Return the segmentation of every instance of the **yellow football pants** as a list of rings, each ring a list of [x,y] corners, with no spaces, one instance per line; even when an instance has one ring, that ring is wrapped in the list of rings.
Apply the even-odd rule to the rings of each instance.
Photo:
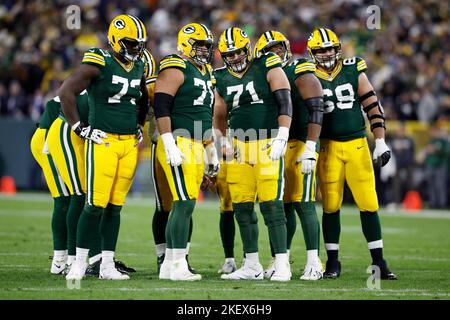
[[[174,201],[185,200],[194,200],[198,198],[201,183],[203,178],[204,170],[204,147],[202,142],[192,139],[179,136],[176,139],[176,144],[183,154],[185,158],[181,166],[173,167],[167,163],[164,144],[161,138],[158,139],[156,150],[157,159],[164,171]]]
[[[40,166],[42,168],[46,182],[52,197],[55,198],[63,196],[69,196],[70,194],[59,172],[55,165],[51,155],[42,153],[46,137],[47,129],[38,128],[33,135],[30,145],[31,151],[33,156]]]
[[[57,118],[53,123],[49,130],[47,137],[48,148],[57,168],[61,175],[64,182],[68,187],[71,195],[82,195],[86,192],[85,181],[85,177],[84,140],[76,135],[71,129],[70,125],[63,121],[61,118]]]
[[[346,180],[354,199],[360,211],[368,211],[373,212],[378,210],[378,201],[375,186],[375,180],[373,166],[366,137],[352,140],[343,142],[330,140],[321,140],[320,154],[318,164],[318,171],[319,185],[323,199],[323,208],[325,213],[333,213],[340,209],[343,200],[344,184]]]
[[[86,170],[87,200],[88,204],[104,208],[110,203],[117,206],[123,206],[125,202],[125,198],[131,187],[134,177],[137,165],[138,155],[138,141],[135,134],[125,135],[107,133],[107,138],[103,138],[104,144],[97,144],[89,140],[86,141],[85,148]]]
[[[263,150],[270,140],[268,139],[245,142],[234,139],[234,147],[238,154],[238,158],[228,162],[227,167],[227,176],[226,180],[229,186],[232,202],[234,203],[255,202],[258,196],[259,202],[279,200],[283,200],[284,180],[284,158],[273,162],[269,157],[270,148]]]
[[[169,184],[168,182],[162,166],[157,157],[156,152],[157,143],[152,143],[151,150],[151,168],[152,180],[155,193],[156,203],[157,209],[160,211],[170,212],[172,209],[172,205],[173,199]]]
[[[303,141],[295,140],[290,140],[289,139],[285,156],[285,169],[284,173],[285,181],[283,203],[300,202],[315,202],[316,178],[316,167],[311,174],[305,175],[301,172],[301,163],[297,163],[297,159],[303,151],[305,147],[305,143]],[[317,161],[316,166],[317,168]]]
[[[220,201],[220,208],[221,212],[229,211],[233,211],[231,196],[228,184],[226,180],[227,176],[227,162],[225,161],[221,161],[220,166],[220,170],[217,176],[216,181],[216,186]]]

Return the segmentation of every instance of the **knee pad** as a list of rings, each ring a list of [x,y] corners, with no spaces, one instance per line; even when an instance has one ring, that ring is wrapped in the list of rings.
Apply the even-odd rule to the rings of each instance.
[[[103,213],[104,209],[104,208],[97,206],[86,204],[84,208],[84,211],[89,214],[95,216],[99,216]]]
[[[254,209],[254,203],[252,202],[247,202],[249,203],[244,203],[234,204],[233,203],[235,216],[238,223],[239,224],[257,224],[258,222],[257,216],[256,213],[253,209]]]
[[[173,204],[173,211],[177,210],[191,216],[194,210],[196,202],[196,200],[180,200],[178,201],[174,201]]]
[[[62,212],[67,212],[70,204],[70,196],[60,196],[62,197],[58,197],[54,198],[54,208],[55,210],[59,210]]]
[[[312,215],[316,214],[315,206],[315,202],[301,202],[297,204],[298,212],[299,215]]]
[[[275,227],[281,225],[286,224],[286,219],[283,208],[283,203],[280,201],[266,201],[268,202],[260,203],[260,208],[264,218],[265,223],[267,227]]]

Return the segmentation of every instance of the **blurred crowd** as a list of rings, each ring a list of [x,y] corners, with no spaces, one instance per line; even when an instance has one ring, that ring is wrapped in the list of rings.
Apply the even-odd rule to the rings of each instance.
[[[344,56],[349,57],[356,55],[363,57],[368,63],[368,75],[381,99],[387,118],[403,121],[414,120],[430,124],[449,121],[450,111],[450,2],[437,0],[396,0],[386,1],[368,0],[250,0],[242,1],[220,0],[52,0],[33,1],[17,0],[3,0],[0,5],[0,117],[30,118],[36,121],[42,112],[46,101],[53,97],[61,83],[79,62],[83,51],[91,47],[109,48],[106,41],[108,23],[118,13],[129,13],[140,17],[147,26],[149,40],[147,46],[158,61],[164,55],[176,52],[176,35],[181,26],[192,21],[204,23],[210,27],[217,41],[222,31],[229,26],[235,25],[244,29],[254,42],[264,30],[275,29],[284,33],[290,41],[294,56],[307,56],[306,44],[308,36],[316,26],[325,26],[334,30],[341,39]],[[75,3],[81,10],[81,29],[72,29],[67,26],[68,16],[67,8]],[[438,148],[432,144],[433,136],[427,149],[418,153],[424,165],[434,167],[435,160],[427,160]],[[370,5],[377,5],[380,9],[380,28],[369,29],[367,23],[374,11]],[[448,177],[449,157],[446,150],[443,155]],[[214,66],[222,66],[220,57],[216,50]],[[449,143],[448,132],[435,134]],[[397,163],[397,168],[405,168],[404,163]],[[408,173],[397,173],[406,178]],[[392,141],[394,152],[397,145]]]

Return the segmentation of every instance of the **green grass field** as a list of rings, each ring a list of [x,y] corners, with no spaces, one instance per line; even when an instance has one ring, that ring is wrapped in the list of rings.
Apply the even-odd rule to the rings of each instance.
[[[0,196],[0,300],[17,299],[170,299],[178,300],[193,299],[368,299],[450,299],[450,212],[438,211],[425,211],[414,214],[399,212],[381,212],[385,256],[391,268],[399,277],[399,281],[381,282],[381,290],[369,290],[365,284],[369,275],[366,270],[370,263],[370,257],[361,230],[358,210],[353,207],[343,208],[340,258],[343,269],[340,279],[309,282],[299,281],[300,271],[304,266],[306,253],[299,221],[291,254],[293,278],[289,283],[273,283],[267,280],[250,282],[221,280],[217,272],[223,262],[223,258],[218,225],[219,217],[217,201],[207,201],[198,205],[194,215],[194,227],[190,256],[191,265],[203,275],[203,281],[191,283],[164,281],[159,280],[156,271],[156,260],[151,228],[151,222],[154,206],[153,199],[129,198],[122,212],[122,221],[116,257],[139,270],[127,281],[115,282],[89,278],[81,282],[81,289],[68,290],[64,276],[54,276],[49,273],[50,261],[48,257],[52,254],[50,223],[52,201],[48,194],[20,194],[14,197]],[[270,259],[266,228],[260,214],[260,254],[261,262],[265,267]],[[242,246],[237,230],[236,253],[241,252]],[[327,259],[322,242],[321,257],[323,262]],[[237,263],[241,262],[241,254],[238,254]],[[321,220],[321,210],[319,206],[318,211]]]

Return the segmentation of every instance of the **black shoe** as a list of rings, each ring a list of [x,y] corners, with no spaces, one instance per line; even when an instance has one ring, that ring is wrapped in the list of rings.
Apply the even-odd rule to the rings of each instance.
[[[165,256],[165,254],[160,255],[162,256],[157,256],[157,268],[158,274],[159,274],[161,266],[164,260]]]
[[[86,268],[85,276],[90,277],[99,277],[99,273],[100,269],[101,259],[92,264],[88,265],[87,270]]]
[[[396,275],[390,271],[385,260],[384,259],[379,262],[374,262],[371,264],[378,266],[380,269],[380,276],[382,280],[396,280],[398,279]]]
[[[326,263],[326,269],[323,275],[324,278],[331,279],[335,279],[339,277],[341,272],[341,266],[340,261],[336,260],[328,260]]]
[[[122,261],[116,260],[114,258],[115,266],[115,267],[119,272],[127,274],[130,273],[134,273],[137,271],[134,268],[126,266]]]
[[[188,255],[186,255],[186,259],[188,266],[188,270],[193,274],[197,274],[196,270],[190,266],[188,258]]]

